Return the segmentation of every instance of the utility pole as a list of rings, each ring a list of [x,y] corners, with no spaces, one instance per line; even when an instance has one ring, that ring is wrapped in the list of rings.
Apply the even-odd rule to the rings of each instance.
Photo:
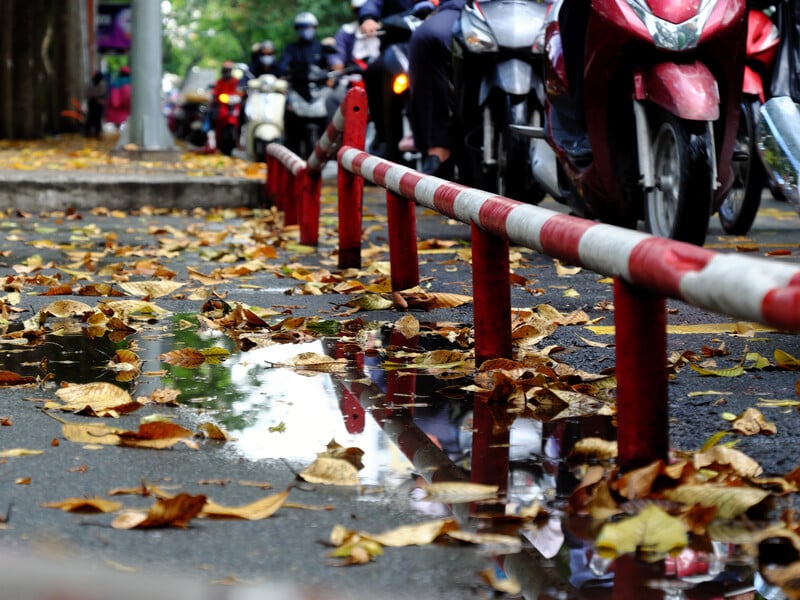
[[[131,9],[131,112],[127,122],[122,131],[115,152],[127,154],[130,158],[147,159],[177,160],[178,152],[161,110],[160,95],[162,72],[162,37],[160,0],[132,0]]]

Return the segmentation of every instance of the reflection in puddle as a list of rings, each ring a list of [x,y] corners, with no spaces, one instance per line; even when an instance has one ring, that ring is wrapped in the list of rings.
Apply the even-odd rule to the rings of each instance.
[[[140,397],[160,388],[180,389],[185,417],[218,421],[234,439],[226,451],[252,459],[283,459],[302,469],[332,440],[364,451],[360,483],[385,489],[384,501],[398,490],[408,491],[413,507],[430,516],[456,515],[464,527],[485,531],[520,534],[524,544],[521,552],[493,557],[494,564],[519,582],[524,597],[542,600],[561,598],[755,598],[754,586],[761,586],[762,597],[779,598],[780,591],[755,577],[757,566],[739,543],[715,540],[704,548],[692,548],[649,564],[625,555],[614,560],[603,558],[594,547],[595,532],[578,518],[569,518],[563,509],[582,476],[565,461],[577,440],[588,438],[614,439],[611,416],[576,417],[545,422],[517,418],[508,431],[496,431],[489,399],[457,391],[469,382],[466,373],[440,371],[395,364],[391,369],[382,363],[382,351],[392,342],[387,331],[379,329],[361,334],[359,344],[330,337],[299,344],[273,344],[238,352],[234,341],[218,332],[185,326],[190,316],[174,317],[172,327],[160,323],[140,326],[139,332],[117,341],[84,335],[48,335],[42,344],[20,347],[1,345],[2,368],[27,376],[50,372],[56,382],[115,381],[116,373],[105,367],[118,348],[134,348],[142,361],[142,375],[130,383],[117,383]],[[424,481],[468,481],[497,484],[502,492],[500,501],[451,506],[424,498]],[[221,364],[201,364],[197,369],[165,365],[159,356],[181,348],[207,349],[215,346],[232,352]],[[305,351],[349,360],[347,370],[334,374],[279,367]],[[407,345],[442,348],[443,338],[419,336]],[[523,521],[519,515],[539,503],[550,517]]]

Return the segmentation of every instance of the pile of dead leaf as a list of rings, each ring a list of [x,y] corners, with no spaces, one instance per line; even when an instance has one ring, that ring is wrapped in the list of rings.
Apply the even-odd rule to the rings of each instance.
[[[118,136],[109,134],[101,140],[88,139],[78,135],[67,135],[39,140],[14,141],[10,140],[0,140],[0,168],[21,171],[50,170],[126,174],[169,173],[181,173],[195,177],[220,177],[243,178],[264,180],[266,176],[265,165],[218,154],[202,154],[190,152],[183,153],[177,162],[149,161],[130,160],[122,155],[114,154]]]

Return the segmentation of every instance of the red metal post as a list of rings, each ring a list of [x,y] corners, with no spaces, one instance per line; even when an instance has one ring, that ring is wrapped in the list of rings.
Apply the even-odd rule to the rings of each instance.
[[[419,284],[419,269],[417,243],[416,216],[416,205],[413,200],[408,200],[391,192],[387,191],[386,195],[390,258],[391,283],[393,291],[397,291],[411,288]]]
[[[510,358],[512,353],[509,245],[508,241],[483,231],[473,223],[471,227],[475,340],[475,353],[477,366],[491,358]]]
[[[337,174],[338,184],[339,249],[338,268],[361,268],[361,260],[362,208],[364,181],[362,177],[355,175],[340,167]],[[347,94],[341,108],[344,118],[343,144],[360,150],[364,150],[368,112],[365,90],[353,87]]]
[[[283,197],[282,204],[285,215],[285,225],[294,225],[298,224],[299,209],[298,206],[303,200],[307,177],[305,170],[301,169],[298,173],[294,175],[287,170],[288,185],[283,188]]]
[[[668,404],[666,361],[666,302],[663,297],[627,283],[617,276],[614,285],[616,348],[618,462],[623,471],[635,468],[668,457],[669,441]]]
[[[320,211],[321,177],[317,176],[310,176],[304,167],[298,174],[298,178],[302,182],[297,200],[300,204],[300,243],[311,246],[318,245]]]

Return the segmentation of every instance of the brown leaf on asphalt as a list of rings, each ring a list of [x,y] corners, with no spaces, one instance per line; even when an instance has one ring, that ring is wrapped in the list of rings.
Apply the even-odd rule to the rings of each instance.
[[[181,443],[193,449],[198,449],[197,444],[192,440],[193,432],[177,424],[160,421],[141,424],[137,431],[125,431],[119,432],[120,445],[130,447],[158,449],[170,448]]]
[[[141,296],[151,298],[157,298],[169,295],[184,286],[184,283],[166,280],[158,280],[154,281],[145,281],[123,282],[118,285],[127,293],[136,296]]]
[[[149,397],[142,397],[137,400],[143,404],[152,403],[167,406],[179,406],[180,404],[177,400],[181,393],[180,390],[173,388],[161,388],[153,391]]]
[[[182,348],[164,353],[159,356],[159,360],[171,365],[187,368],[196,368],[206,362],[206,356],[202,351],[192,348]]]
[[[418,320],[411,315],[405,315],[395,322],[394,329],[400,333],[405,339],[409,340],[418,336],[420,331],[420,324]]]
[[[118,428],[110,427],[104,424],[90,424],[66,422],[62,424],[62,435],[68,440],[77,443],[91,445],[95,444],[108,445],[118,445],[120,441],[118,435],[122,430]]]
[[[0,370],[0,387],[8,387],[30,385],[35,384],[37,381],[36,377],[24,376],[18,374],[11,371],[4,370]]]
[[[421,546],[430,544],[446,533],[460,529],[456,519],[449,518],[429,521],[417,524],[402,526],[377,534],[369,534],[361,532],[361,535],[379,543],[383,546],[392,547]]]
[[[760,434],[773,435],[777,433],[777,428],[774,422],[768,422],[760,411],[752,407],[748,407],[731,425],[732,429],[736,432],[747,436]]]
[[[188,526],[189,522],[200,514],[207,501],[206,496],[202,495],[193,496],[185,493],[181,493],[170,499],[158,499],[147,513],[132,511],[122,513],[112,521],[111,526],[116,529],[142,529],[166,527],[175,527],[184,528]]]
[[[732,471],[740,477],[747,478],[757,477],[762,474],[763,470],[761,466],[755,460],[738,450],[725,446],[716,445],[702,452],[696,453],[693,458],[695,467],[698,469],[723,467]]]
[[[341,373],[349,368],[348,360],[343,358],[341,359],[335,359],[329,356],[313,352],[304,352],[293,357],[284,363],[273,363],[277,366],[293,368],[300,372],[307,371],[311,371],[315,373]]]
[[[40,314],[57,318],[84,318],[95,311],[92,307],[85,303],[71,300],[58,300],[48,305],[41,309]]]
[[[212,518],[221,519],[228,518],[250,520],[260,520],[268,518],[274,514],[284,504],[290,493],[288,489],[279,493],[268,496],[259,500],[242,506],[234,507],[227,507],[208,500],[201,511],[201,516]]]
[[[59,509],[66,512],[87,513],[107,513],[119,511],[124,505],[120,502],[114,502],[98,497],[93,498],[71,498],[56,502],[42,503],[41,507]]]
[[[55,394],[65,403],[60,405],[53,403],[46,404],[46,408],[52,408],[68,412],[103,417],[108,416],[117,417],[121,414],[141,409],[141,404],[133,400],[127,391],[113,384],[105,382],[95,382],[87,384],[72,384],[58,389]]]
[[[664,496],[671,501],[678,502],[690,507],[696,504],[705,507],[716,507],[716,517],[722,519],[732,519],[742,515],[749,510],[763,501],[771,495],[769,491],[751,487],[736,487],[723,485],[703,484],[686,484],[664,492]]]
[[[217,441],[230,441],[230,436],[216,424],[209,422],[203,422],[198,427],[198,431],[203,437]]]

